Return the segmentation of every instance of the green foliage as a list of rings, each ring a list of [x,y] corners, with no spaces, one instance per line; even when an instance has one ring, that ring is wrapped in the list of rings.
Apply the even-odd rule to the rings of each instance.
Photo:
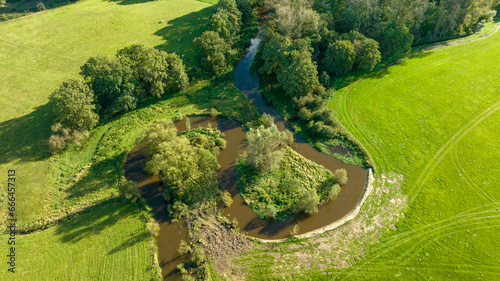
[[[379,42],[382,56],[385,57],[399,56],[407,54],[411,49],[412,44],[414,37],[410,32],[409,28],[408,28],[403,24],[397,24],[392,22],[390,23],[382,23],[378,24],[375,28],[375,32],[373,37]]]
[[[145,151],[148,155],[148,160],[146,164],[146,171],[159,176],[166,187],[163,196],[168,205],[169,212],[171,219],[175,221],[188,214],[190,210],[212,205],[221,200],[222,192],[218,189],[216,172],[218,165],[214,154],[216,149],[224,149],[226,144],[220,131],[214,128],[196,128],[177,135],[171,121],[160,120],[147,128],[139,139],[142,146],[146,146]]]
[[[228,62],[231,57],[231,48],[229,44],[214,31],[205,31],[200,37],[196,38],[193,42],[196,47],[201,50],[202,57],[201,62],[204,69],[208,72],[216,75],[220,75],[226,70],[228,66]]]
[[[155,238],[159,235],[160,231],[160,227],[159,223],[153,218],[150,218],[150,219],[146,225],[146,228],[150,236]]]
[[[319,196],[317,194],[315,190],[311,189],[306,191],[294,206],[293,209],[296,212],[303,212],[307,214],[311,215],[317,212],[318,212],[318,206],[320,202]]]
[[[235,39],[240,31],[241,19],[241,13],[236,6],[236,2],[233,0],[223,0],[218,2],[216,6],[216,12],[211,16],[210,20],[209,29],[218,33],[224,39],[229,42],[234,42]]]
[[[253,169],[245,164],[246,160],[245,155],[238,158],[236,165],[239,186],[242,195],[246,203],[250,205],[255,212],[262,218],[281,220],[297,212],[308,211],[312,211],[335,196],[340,192],[340,187],[336,185],[331,172],[313,162],[306,159],[288,147],[284,147],[282,150],[284,158],[278,169],[273,172],[265,174],[256,173]],[[312,189],[319,198],[317,202],[308,197],[303,200],[303,204],[299,203],[300,199]],[[316,202],[315,207],[308,203]]]
[[[211,108],[210,111],[210,115],[213,117],[217,117],[219,113],[215,108]]]
[[[367,38],[361,41],[355,41],[355,44],[354,44],[357,55],[356,56],[356,64],[358,69],[365,70],[372,70],[375,66],[377,64],[381,61],[381,54],[379,50],[379,46],[378,42],[372,39]]]
[[[99,120],[93,98],[93,93],[85,83],[80,80],[70,79],[62,83],[62,85],[52,93],[49,99],[53,104],[53,110],[55,117],[55,122],[60,123],[65,127],[72,130],[89,130],[95,127]]]
[[[241,19],[243,24],[246,25],[250,24],[255,19],[255,15],[253,13],[253,9],[252,2],[255,2],[251,0],[239,0],[235,2],[237,2],[238,8],[241,12]]]
[[[81,74],[90,85],[95,95],[96,100],[102,110],[113,115],[120,112],[135,109],[139,100],[142,95],[135,90],[138,83],[134,78],[134,71],[130,66],[123,64],[117,59],[109,59],[105,57],[91,57],[82,67]]]
[[[176,139],[177,134],[177,130],[173,122],[169,119],[160,119],[146,127],[145,131],[141,134],[137,141],[143,148],[147,155],[152,156],[158,153],[158,149],[160,144],[164,142],[169,142]]]
[[[141,196],[136,183],[135,182],[124,179],[123,179],[121,183],[119,185],[119,190],[122,195],[127,199],[134,203],[138,200]]]
[[[188,80],[183,63],[177,55],[167,53],[151,48],[147,48],[141,45],[133,45],[118,51],[115,59],[110,59],[102,56],[92,57],[82,66],[80,73],[91,87],[95,95],[95,99],[103,112],[113,115],[120,112],[135,109],[140,101],[149,96],[161,97],[164,93],[178,91],[186,88],[188,84]]]
[[[318,74],[316,65],[312,60],[310,44],[310,40],[302,39],[293,41],[288,37],[275,34],[270,37],[268,42],[263,46],[260,52],[261,67],[258,72],[267,74],[271,79],[275,79],[286,94],[293,97],[305,95],[317,89],[319,85]]]
[[[342,169],[338,169],[333,173],[333,177],[337,184],[341,185],[340,186],[344,185],[347,181],[348,180],[347,176],[347,172],[345,169],[341,168]]]
[[[226,208],[231,206],[233,202],[233,201],[232,197],[230,193],[226,191],[224,191],[222,195],[222,201],[224,205]]]
[[[79,147],[81,146],[81,142],[89,137],[88,131],[83,131],[73,130],[66,128],[59,123],[57,123],[53,125],[52,124],[51,129],[53,133],[49,140],[49,151],[54,154],[58,154],[69,145],[73,143],[75,146]]]
[[[316,65],[312,60],[311,53],[306,51],[300,52],[298,50],[294,50],[283,55],[283,60],[280,71],[277,76],[277,81],[286,93],[292,97],[298,96],[302,96],[315,90],[319,85],[318,74]]]
[[[46,8],[43,2],[38,2],[36,5],[37,12],[38,11],[42,11],[46,9]]]
[[[271,172],[278,168],[283,156],[280,148],[288,144],[289,142],[289,138],[285,131],[280,132],[274,123],[269,127],[261,126],[257,128],[251,128],[247,133],[248,146],[247,151],[248,155],[247,162],[253,168],[260,173],[266,173]]]
[[[129,65],[134,72],[135,80],[140,82],[141,91],[143,95],[161,97],[164,93],[175,92],[185,89],[188,85],[188,79],[183,62],[178,55],[168,53],[152,48],[148,48],[142,45],[132,45],[117,52],[117,57],[122,64]]]
[[[265,212],[267,218],[275,219],[277,215],[277,208],[273,205],[271,204],[266,207]]]
[[[356,57],[356,53],[353,45],[350,41],[346,40],[337,41],[330,45],[326,51],[325,57],[323,61],[324,68],[331,74],[336,76],[340,76],[348,72],[353,68],[355,61]]]
[[[272,19],[276,26],[276,30],[281,34],[295,39],[314,34],[319,30],[322,24],[322,21],[319,14],[310,7],[310,2],[306,1],[265,1],[268,10],[274,11]]]

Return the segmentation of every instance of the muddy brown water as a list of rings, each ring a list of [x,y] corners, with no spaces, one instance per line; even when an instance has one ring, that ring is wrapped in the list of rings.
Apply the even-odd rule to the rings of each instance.
[[[167,207],[162,196],[163,191],[163,187],[157,176],[145,174],[144,170],[145,164],[147,159],[138,145],[129,152],[124,168],[125,170],[125,177],[129,180],[137,182],[140,193],[152,210],[160,226],[160,232],[157,238],[158,252],[158,259],[164,280],[181,280],[181,276],[180,271],[175,267],[180,263],[186,263],[190,257],[180,255],[177,250],[181,240],[187,240],[187,233],[185,223],[182,219],[175,223],[170,222]]]
[[[318,213],[310,216],[306,215],[293,215],[282,221],[276,222],[260,219],[244,201],[240,194],[236,177],[235,162],[239,154],[243,153],[246,145],[246,136],[240,122],[221,118],[205,117],[190,117],[191,128],[206,127],[209,123],[223,132],[227,143],[226,149],[222,150],[217,158],[221,168],[218,173],[218,180],[220,188],[231,193],[234,203],[222,213],[231,219],[236,218],[242,232],[252,237],[271,240],[289,237],[294,226],[298,225],[300,230],[298,234],[306,233],[333,223],[351,212],[360,200],[364,191],[367,175],[367,170],[357,166],[347,165],[328,155],[318,151],[298,135],[294,134],[295,141],[291,148],[306,158],[323,166],[332,172],[340,168],[347,169],[348,181],[343,187],[337,197],[320,207]],[[168,217],[168,212],[162,196],[163,189],[158,177],[147,175],[144,171],[146,158],[138,146],[130,151],[125,164],[125,175],[127,179],[138,182],[141,194],[152,208],[161,228],[158,238],[158,257],[164,280],[180,280],[181,274],[176,268],[177,263],[188,262],[188,257],[179,255],[177,251],[181,239],[187,240],[186,224],[182,219],[176,223],[171,223]],[[260,92],[257,78],[250,75],[250,68],[261,40],[259,36],[253,40],[246,54],[239,62],[234,72],[236,87],[255,103],[260,113],[267,113],[274,117],[276,124],[280,130],[291,128],[265,99]],[[185,120],[174,122],[178,130],[182,131],[186,130]],[[337,148],[337,152],[344,152],[342,148]]]

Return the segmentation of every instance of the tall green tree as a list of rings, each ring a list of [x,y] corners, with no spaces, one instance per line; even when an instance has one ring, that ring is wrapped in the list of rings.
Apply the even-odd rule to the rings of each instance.
[[[284,155],[280,150],[280,148],[294,141],[290,139],[290,135],[285,132],[287,131],[279,131],[275,124],[271,124],[270,127],[261,126],[257,128],[251,128],[247,134],[248,145],[247,150],[248,155],[247,160],[247,164],[249,165],[259,172],[264,173],[271,172],[278,168]]]
[[[326,52],[323,62],[324,69],[328,71],[331,74],[338,76],[340,76],[346,73],[352,69],[354,65],[356,57],[356,53],[353,45],[350,41],[346,40],[340,40],[330,45]]]
[[[72,130],[89,130],[95,127],[99,120],[92,90],[81,80],[70,79],[62,83],[62,85],[52,93],[49,99],[53,104],[53,110],[55,117],[55,121],[61,123],[63,126]]]
[[[276,77],[279,84],[288,95],[292,97],[305,95],[314,91],[319,85],[317,66],[312,60],[311,52],[294,50],[286,54],[281,70]]]
[[[218,33],[213,31],[205,31],[200,37],[196,38],[193,42],[197,48],[201,49],[202,57],[201,62],[204,69],[210,73],[217,75],[221,74],[226,70],[228,66],[228,62],[231,57],[231,50],[230,46],[224,39],[220,37]]]
[[[81,73],[91,86],[95,94],[95,98],[101,109],[110,114],[115,114],[122,111],[127,111],[136,108],[138,102],[142,94],[137,92],[136,87],[140,86],[140,81],[136,80],[133,69],[129,66],[121,63],[119,59],[110,59],[103,57],[93,57],[88,60],[86,64],[81,67]]]
[[[167,52],[135,44],[118,51],[117,56],[121,63],[128,66],[133,70],[136,81],[140,81],[140,86],[135,90],[142,91],[143,97],[152,96],[160,97],[167,92],[173,92],[185,89],[188,85],[188,79],[183,62],[177,55],[165,53]]]

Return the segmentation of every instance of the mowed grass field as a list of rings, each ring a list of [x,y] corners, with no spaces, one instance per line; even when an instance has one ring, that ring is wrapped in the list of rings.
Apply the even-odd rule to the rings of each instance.
[[[488,38],[429,51],[414,56],[395,66],[364,76],[335,93],[329,105],[352,134],[365,145],[376,163],[378,174],[400,174],[404,176],[403,192],[408,196],[409,211],[405,213],[405,218],[395,224],[398,229],[387,231],[379,243],[370,247],[361,260],[343,271],[330,271],[344,280],[500,280],[500,187],[500,31]]]
[[[50,106],[47,102],[50,94],[65,78],[78,78],[79,68],[90,56],[103,55],[112,56],[120,49],[132,44],[142,44],[178,54],[185,54],[185,62],[189,69],[196,64],[196,55],[191,41],[203,32],[213,4],[192,0],[120,1],[82,0],[76,3],[35,14],[22,18],[0,23],[0,125],[0,178],[7,179],[7,170],[15,168],[17,176],[17,213],[21,225],[34,220],[54,208],[54,197],[65,197],[55,184],[53,162],[48,151],[48,140],[53,119]]]
[[[147,232],[143,218],[136,207],[118,202],[102,205],[92,212],[81,216],[41,232],[16,237],[16,273],[8,273],[6,263],[0,271],[0,280],[149,280],[156,275],[151,270],[154,264],[154,254],[151,245],[151,239]]]

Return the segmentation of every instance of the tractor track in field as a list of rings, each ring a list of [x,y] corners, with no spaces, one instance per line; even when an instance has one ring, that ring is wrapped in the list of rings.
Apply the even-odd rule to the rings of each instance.
[[[383,242],[382,247],[379,248],[380,252],[372,258],[367,261],[349,275],[350,276],[354,274],[361,269],[370,269],[370,273],[374,269],[378,268],[386,270],[387,266],[386,264],[375,267],[370,263],[385,254],[399,247],[402,247],[406,244],[414,245],[398,258],[403,264],[405,256],[412,252],[415,253],[422,249],[422,245],[421,241],[428,238],[425,245],[446,235],[450,235],[455,233],[475,230],[479,229],[497,227],[500,223],[500,203],[494,203],[481,206],[444,220],[426,225],[420,228],[407,231],[403,233],[392,236]],[[491,207],[491,208],[484,210],[480,208]],[[477,212],[468,212],[475,210]],[[418,245],[419,249],[415,250]],[[489,219],[486,223],[485,219]]]
[[[455,145],[456,145],[473,129],[481,122],[488,117],[499,110],[500,110],[500,101],[485,110],[470,121],[456,132],[434,155],[428,163],[420,174],[414,185],[416,187],[411,191],[416,190],[412,197],[410,197],[409,204],[411,204],[416,198],[420,192],[428,178],[430,177],[431,173],[439,164]]]
[[[497,202],[491,197],[491,196],[481,189],[479,185],[475,182],[473,178],[469,176],[465,168],[464,168],[459,156],[458,151],[455,146],[454,153],[452,153],[453,161],[458,170],[465,180],[478,194],[481,197],[486,201],[490,201],[493,203]]]

